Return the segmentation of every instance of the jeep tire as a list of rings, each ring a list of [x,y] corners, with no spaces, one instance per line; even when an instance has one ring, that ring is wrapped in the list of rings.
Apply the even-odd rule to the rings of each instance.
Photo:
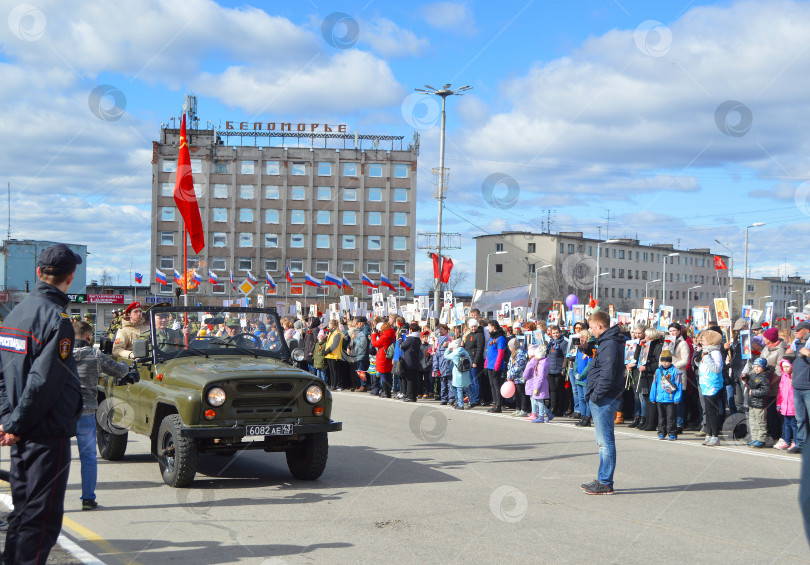
[[[157,439],[157,452],[159,465],[163,480],[167,485],[178,488],[187,487],[192,483],[196,473],[198,453],[195,441],[191,438],[181,436],[182,421],[178,414],[171,414],[163,419],[159,428]]]
[[[326,466],[328,455],[328,437],[327,433],[323,432],[306,435],[300,445],[287,451],[286,456],[288,467],[293,476],[300,480],[316,480],[321,476]]]
[[[119,433],[112,433],[106,430],[96,422],[96,426],[97,444],[100,456],[104,459],[110,461],[116,461],[121,459],[124,455],[126,450],[128,438],[128,432],[122,429]]]

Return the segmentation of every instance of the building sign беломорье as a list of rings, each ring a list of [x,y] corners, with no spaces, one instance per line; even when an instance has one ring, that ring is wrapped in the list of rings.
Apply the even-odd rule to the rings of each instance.
[[[299,123],[295,124],[288,122],[281,123],[273,122],[243,122],[225,121],[225,130],[244,131],[269,131],[315,133],[347,133],[347,124],[342,124],[334,126],[326,124],[310,123]]]

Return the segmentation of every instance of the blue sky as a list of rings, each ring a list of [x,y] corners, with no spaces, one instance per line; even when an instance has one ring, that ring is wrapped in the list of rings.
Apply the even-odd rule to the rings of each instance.
[[[810,4],[803,2],[652,2],[583,0],[566,3],[530,2],[278,2],[136,1],[114,7],[108,2],[9,1],[0,3],[4,17],[0,30],[0,128],[8,142],[0,157],[1,180],[12,184],[12,236],[88,243],[91,253],[87,273],[96,278],[104,269],[126,284],[131,265],[148,272],[152,140],[157,139],[160,124],[179,114],[185,92],[197,94],[201,123],[259,119],[347,124],[350,131],[411,136],[420,131],[418,230],[435,231],[436,212],[430,169],[438,165],[438,98],[419,98],[414,87],[471,84],[472,92],[448,100],[447,161],[451,176],[444,229],[465,234],[454,264],[472,272],[473,236],[508,229],[540,230],[548,209],[554,210],[552,230],[576,230],[605,238],[610,211],[610,237],[638,237],[644,243],[670,242],[722,251],[714,239],[728,242],[741,266],[744,227],[756,221],[768,224],[751,232],[750,263],[754,276],[808,271],[808,260],[791,250],[810,233],[808,129],[810,78]],[[494,201],[484,199],[485,181],[492,174],[510,175],[520,189],[516,199],[506,203],[506,185],[494,187]],[[430,263],[418,252],[417,287],[429,276]],[[348,24],[323,29],[334,13],[346,14]],[[92,105],[91,92],[106,84],[111,94]]]

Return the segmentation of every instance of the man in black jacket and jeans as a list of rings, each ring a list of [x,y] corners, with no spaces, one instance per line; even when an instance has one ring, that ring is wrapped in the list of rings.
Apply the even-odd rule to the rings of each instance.
[[[471,408],[480,405],[481,401],[480,394],[479,375],[483,374],[485,346],[485,338],[483,330],[480,328],[478,319],[470,318],[468,321],[469,332],[464,339],[463,346],[470,357],[472,364],[470,379],[469,399]]]
[[[43,250],[36,270],[39,278],[32,293],[9,314],[0,332],[0,445],[11,446],[10,483],[14,509],[9,516],[3,559],[6,564],[29,565],[45,563],[61,529],[70,458],[70,438],[76,434],[77,423],[82,411],[82,394],[73,353],[74,329],[65,310],[70,301],[66,293],[74,277],[76,266],[81,263],[81,257],[62,243]]]
[[[613,479],[616,463],[616,455],[614,431],[614,421],[616,412],[620,404],[624,388],[624,350],[625,338],[620,332],[619,325],[610,327],[610,317],[606,312],[598,311],[592,314],[589,320],[591,334],[597,338],[594,356],[588,371],[586,399],[591,410],[600,458],[597,480],[581,486],[588,495],[614,494]]]

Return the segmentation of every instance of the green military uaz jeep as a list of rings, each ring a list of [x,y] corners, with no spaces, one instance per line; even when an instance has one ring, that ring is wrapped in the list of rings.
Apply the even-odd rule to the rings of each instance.
[[[284,339],[279,319],[275,309],[154,307],[149,312],[149,338],[134,341],[135,364],[129,375],[122,380],[104,376],[99,380],[98,447],[103,459],[119,461],[125,454],[128,431],[151,438],[151,452],[158,461],[163,480],[172,487],[185,487],[191,484],[196,474],[198,453],[233,455],[244,449],[261,449],[268,452],[285,452],[289,471],[298,479],[315,480],[323,473],[328,457],[328,432],[342,430],[342,424],[331,420],[332,397],[324,383],[313,375],[292,365],[303,357],[299,348],[290,352]],[[255,335],[264,328],[267,338]]]

